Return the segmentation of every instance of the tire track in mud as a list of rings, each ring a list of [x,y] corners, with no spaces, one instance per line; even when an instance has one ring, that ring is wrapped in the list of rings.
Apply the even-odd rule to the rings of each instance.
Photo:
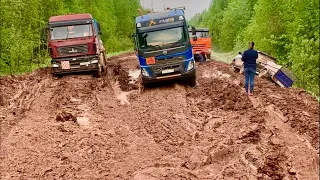
[[[43,89],[38,93],[37,88],[31,91],[33,104],[25,112],[18,124],[13,125],[11,130],[6,128],[6,132],[1,142],[0,167],[0,176],[6,179],[27,179],[31,178],[54,179],[163,179],[318,179],[318,157],[314,143],[318,141],[312,133],[317,124],[313,124],[317,105],[314,100],[305,95],[304,101],[299,99],[295,90],[288,90],[288,95],[282,94],[280,89],[258,78],[256,96],[248,98],[242,90],[242,77],[237,74],[230,72],[227,65],[219,62],[208,62],[198,66],[197,87],[191,88],[183,84],[167,83],[144,90],[141,86],[137,67],[138,61],[132,52],[115,57],[109,58],[107,75],[97,79],[90,76],[69,75],[54,81],[47,72],[45,78],[39,78]],[[309,124],[305,124],[301,121],[296,122],[297,126],[292,125],[296,121],[290,120],[290,116],[295,117],[294,112],[282,108],[286,102],[290,105],[295,105],[291,109],[299,110],[299,103],[304,103],[304,117]],[[8,85],[12,80],[0,79],[0,88],[15,89]],[[7,97],[24,88],[16,88],[19,90],[6,94],[0,103],[9,101]],[[37,79],[33,79],[27,86],[35,86]],[[25,75],[21,80],[22,84],[28,82]],[[296,132],[301,127],[308,133]],[[265,94],[261,89],[267,89]],[[298,97],[293,100],[292,96]]]
[[[47,68],[29,74],[25,77],[19,76],[8,76],[0,79],[0,117],[1,121],[0,126],[0,143],[11,129],[13,127],[19,123],[20,119],[24,117],[26,111],[28,111],[32,106],[35,99],[39,97],[42,92],[49,86],[52,80],[48,75],[49,69]]]

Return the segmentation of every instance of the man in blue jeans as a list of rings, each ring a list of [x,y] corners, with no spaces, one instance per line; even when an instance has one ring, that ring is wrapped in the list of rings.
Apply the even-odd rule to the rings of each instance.
[[[258,57],[258,53],[255,49],[254,51],[254,42],[250,42],[249,45],[249,49],[245,51],[242,55],[242,60],[244,63],[245,82],[245,89],[248,94],[248,95],[252,96],[253,94],[254,82],[254,78],[256,71],[256,61]],[[250,90],[249,87],[248,87],[250,84]]]

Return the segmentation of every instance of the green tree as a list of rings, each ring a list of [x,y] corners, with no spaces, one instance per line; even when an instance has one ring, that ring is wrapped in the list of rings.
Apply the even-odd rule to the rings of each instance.
[[[90,13],[100,22],[103,33],[102,38],[106,47],[108,52],[126,50],[134,45],[128,36],[134,32],[134,16],[138,15],[137,9],[140,8],[139,0],[52,0],[0,0],[0,6],[1,14],[0,19],[1,23],[0,30],[0,74],[8,74],[20,73],[32,70],[36,65],[45,63],[46,51],[46,43],[42,39],[42,31],[48,21],[49,17],[57,15],[73,13]]]

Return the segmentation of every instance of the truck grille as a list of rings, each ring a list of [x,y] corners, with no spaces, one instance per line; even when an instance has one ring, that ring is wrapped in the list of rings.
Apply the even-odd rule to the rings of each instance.
[[[60,56],[74,54],[83,53],[87,53],[88,51],[88,45],[86,44],[82,45],[67,46],[59,47],[58,50],[59,57]]]
[[[174,64],[161,65],[155,66],[151,66],[151,70],[155,73],[157,74],[162,73],[162,70],[171,69],[175,69],[177,71],[181,71],[179,70],[183,69],[183,65],[180,63],[176,63]]]
[[[206,48],[206,45],[204,44],[194,44],[193,48],[196,49],[202,49]]]
[[[158,58],[155,60],[157,60],[156,63],[159,64],[165,64],[174,63],[178,63],[184,60],[184,57],[183,56],[179,56],[177,57],[163,58],[162,59]]]

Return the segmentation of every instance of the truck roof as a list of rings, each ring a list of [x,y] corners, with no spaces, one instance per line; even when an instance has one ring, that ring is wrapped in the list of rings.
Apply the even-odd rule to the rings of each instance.
[[[158,19],[174,17],[179,16],[184,16],[184,11],[181,9],[172,9],[170,10],[161,11],[159,12],[151,13],[141,16],[136,17],[136,23],[139,23],[148,21]]]
[[[196,31],[203,32],[208,32],[209,30],[209,28],[196,28]],[[191,27],[189,30],[190,31],[192,31]]]
[[[49,22],[57,22],[66,21],[79,20],[88,19],[92,19],[92,15],[90,14],[74,14],[70,15],[65,15],[53,16],[49,18]]]

